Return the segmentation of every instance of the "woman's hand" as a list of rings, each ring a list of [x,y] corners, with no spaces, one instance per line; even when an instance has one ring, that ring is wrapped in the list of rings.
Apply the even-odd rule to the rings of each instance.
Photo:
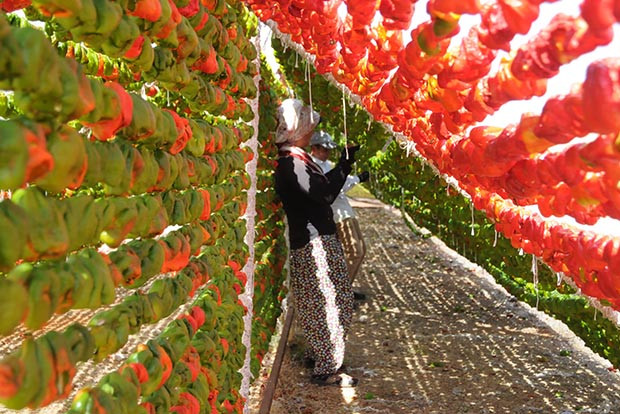
[[[360,183],[364,182],[368,180],[370,176],[368,171],[364,171],[361,173],[357,175],[359,176],[357,176],[360,182]]]
[[[345,148],[342,151],[340,159],[341,162],[346,162],[352,165],[355,161],[355,153],[360,149],[360,145],[353,145]]]

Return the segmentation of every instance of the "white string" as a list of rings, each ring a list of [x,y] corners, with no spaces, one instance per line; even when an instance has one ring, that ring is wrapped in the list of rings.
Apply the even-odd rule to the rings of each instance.
[[[146,90],[147,86],[149,88],[155,88],[157,92],[159,92],[159,88],[157,87],[155,82],[145,82],[147,83],[143,83],[140,92],[140,94],[144,101],[149,99]],[[169,93],[168,95],[168,105],[169,103]]]
[[[307,61],[303,62],[305,63],[304,74],[304,81],[308,82],[308,65],[309,65]]]
[[[342,97],[343,119],[344,129],[345,148],[346,154],[346,158],[348,159],[349,158],[348,149],[348,140],[347,125],[346,104],[345,89],[343,86],[342,91],[343,92]]]
[[[383,147],[382,146],[381,152],[386,152],[389,145],[393,142],[394,138],[393,136],[390,136],[388,140],[386,140],[386,142]]]
[[[257,56],[255,63],[258,69],[258,74],[253,78],[257,93],[255,98],[249,102],[254,114],[251,124],[253,128],[253,137],[240,145],[250,148],[253,154],[252,158],[246,165],[246,170],[250,178],[250,187],[247,191],[247,205],[244,217],[246,221],[246,232],[244,241],[248,248],[248,259],[242,270],[246,276],[246,282],[243,294],[239,296],[241,303],[248,309],[243,318],[244,324],[244,330],[242,338],[242,342],[246,348],[246,352],[243,366],[239,371],[243,377],[240,389],[240,394],[245,400],[243,414],[249,414],[250,410],[248,397],[251,381],[253,377],[251,371],[251,338],[252,334],[254,283],[255,259],[255,227],[257,180],[256,176],[258,157],[258,144],[259,118],[260,70],[260,29],[257,36],[252,40],[257,50]]]
[[[531,271],[532,269],[534,287],[536,295],[536,309],[538,309],[539,303],[539,297],[538,282],[539,284],[538,272],[537,257],[534,255],[532,255],[532,264]]]
[[[498,239],[498,233],[496,229],[494,229],[494,238],[493,247],[496,247]]]
[[[471,217],[471,236],[473,236],[475,235],[474,224],[475,226],[474,217],[474,208],[473,203],[470,203]],[[449,186],[448,187],[449,189]]]
[[[311,112],[311,122],[314,122],[314,113],[313,106],[312,91],[311,72],[310,68],[310,64],[306,64],[307,72],[307,77],[309,92],[309,100]]]

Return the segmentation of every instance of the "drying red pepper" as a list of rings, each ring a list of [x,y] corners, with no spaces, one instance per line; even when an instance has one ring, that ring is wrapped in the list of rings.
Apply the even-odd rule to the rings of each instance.
[[[415,2],[408,0],[381,0],[379,10],[383,18],[383,24],[387,29],[398,30],[404,30],[408,28],[413,14]]]
[[[507,16],[504,14],[500,4],[498,3],[492,3],[482,10],[482,20],[480,25],[477,29],[479,32],[478,36],[481,42],[486,46],[492,49],[502,49],[508,51],[510,50],[510,42],[515,34],[507,20]]]
[[[139,35],[135,40],[132,45],[129,49],[125,54],[124,57],[131,60],[131,59],[135,59],[140,56],[144,43],[145,39],[143,35]]]
[[[612,133],[620,131],[620,59],[616,58],[609,58],[590,64],[587,70],[586,79],[583,85],[583,100],[582,107],[584,115],[585,124],[590,131],[601,133]]]
[[[156,22],[160,17],[162,13],[162,8],[161,4],[159,0],[139,0],[135,2],[135,8],[132,10],[127,10],[127,14],[138,17],[151,22]]]
[[[616,20],[614,14],[614,0],[585,0],[580,4],[581,11],[581,15],[587,23],[590,30],[597,31],[607,31]],[[616,0],[616,8],[618,3]]]
[[[28,145],[28,149],[29,157],[26,166],[25,182],[31,182],[51,171],[54,165],[54,159],[46,147],[46,132],[42,125],[30,125],[26,128],[23,129],[25,139]]]
[[[347,7],[348,14],[352,16],[353,20],[353,25],[357,27],[361,27],[369,25],[372,21],[378,9],[380,3],[376,0],[345,0]]]
[[[466,14],[477,14],[480,10],[480,4],[479,0],[429,0],[429,9],[430,9],[445,13]]]
[[[529,30],[533,21],[537,19],[539,14],[539,0],[498,0],[502,12],[511,31],[515,33],[526,34]]]
[[[171,114],[174,119],[174,122],[176,127],[177,135],[176,139],[172,145],[169,149],[170,154],[176,154],[183,150],[192,136],[192,131],[188,120],[179,116],[176,112],[168,109],[162,109]]]
[[[492,62],[496,55],[496,51],[487,47],[479,41],[479,37],[478,31],[472,28],[466,37],[463,38],[459,50],[451,60],[449,64],[438,76],[439,85],[445,88],[456,88],[463,89],[468,86],[467,84],[477,80],[488,73]],[[466,84],[462,86],[462,81]]]
[[[0,2],[0,9],[8,13],[25,8],[31,5],[31,0],[4,0]]]

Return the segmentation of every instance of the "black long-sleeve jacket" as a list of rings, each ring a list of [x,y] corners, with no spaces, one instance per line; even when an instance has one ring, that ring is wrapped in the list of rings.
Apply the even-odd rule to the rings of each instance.
[[[349,162],[341,162],[325,175],[320,168],[302,148],[291,146],[285,146],[280,149],[275,175],[275,189],[282,201],[288,219],[289,229],[290,249],[303,248],[314,236],[336,234],[336,229],[331,208],[332,203],[338,195],[345,182],[348,175],[351,171],[351,166]]]

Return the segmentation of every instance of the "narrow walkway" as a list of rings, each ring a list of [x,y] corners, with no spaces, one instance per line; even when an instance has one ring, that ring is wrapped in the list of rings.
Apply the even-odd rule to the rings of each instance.
[[[423,413],[452,414],[461,413],[620,413],[620,374],[608,370],[611,364],[594,354],[562,324],[515,300],[479,268],[456,254],[434,238],[423,239],[414,235],[395,212],[373,202],[358,204],[356,208],[368,247],[367,258],[354,287],[368,293],[368,299],[357,309],[345,360],[349,373],[360,378],[360,386],[347,390],[309,385],[309,373],[296,358],[295,351],[287,350],[271,412],[277,414],[400,413],[404,414]]]

